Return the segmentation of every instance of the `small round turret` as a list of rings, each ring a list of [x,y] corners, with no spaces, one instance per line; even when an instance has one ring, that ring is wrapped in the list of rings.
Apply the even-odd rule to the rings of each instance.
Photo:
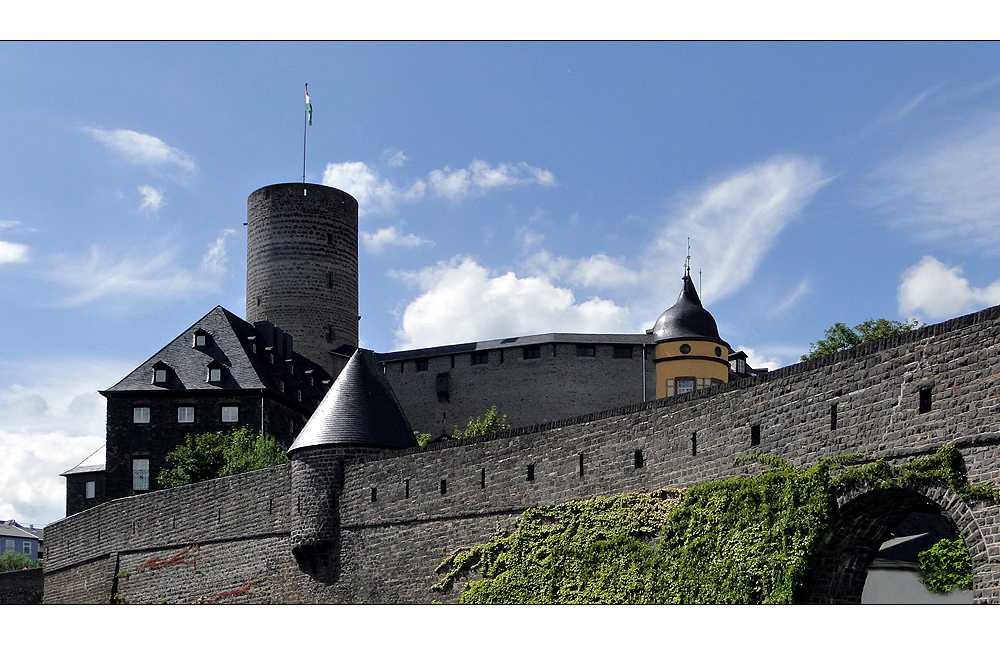
[[[730,345],[720,338],[715,319],[702,305],[688,270],[685,268],[682,289],[675,304],[660,315],[652,330],[656,343],[655,352],[656,374],[656,398],[662,398],[728,382]]]

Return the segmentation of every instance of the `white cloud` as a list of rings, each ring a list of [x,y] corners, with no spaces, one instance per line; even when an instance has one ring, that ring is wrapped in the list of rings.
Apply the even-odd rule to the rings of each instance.
[[[763,256],[772,248],[783,229],[801,213],[819,189],[829,181],[818,159],[795,156],[778,156],[736,172],[684,201],[680,209],[681,214],[668,223],[656,239],[648,259],[645,273],[659,283],[652,292],[660,300],[663,293],[674,291],[683,270],[687,239],[691,238],[693,274],[700,267],[705,267],[703,301],[708,304],[738,290],[749,282]]]
[[[76,359],[60,357],[56,362],[34,361],[30,363],[0,363],[6,382],[0,389],[0,489],[0,518],[15,519],[22,523],[46,524],[65,516],[65,479],[58,475],[79,463],[104,443],[106,434],[106,403],[97,390],[111,387],[135,366],[99,358]]]
[[[162,192],[151,186],[147,185],[142,185],[137,188],[143,199],[143,202],[140,207],[140,211],[144,211],[154,214],[158,212],[165,202]]]
[[[215,276],[221,276],[225,274],[226,270],[227,257],[226,252],[226,239],[238,232],[234,229],[225,229],[215,241],[208,245],[208,251],[202,259],[200,265],[201,271],[207,274]]]
[[[164,173],[179,181],[189,180],[197,170],[197,166],[187,154],[168,145],[160,139],[154,136],[127,129],[105,130],[97,128],[86,127],[81,129],[130,163],[145,167],[151,170]]]
[[[810,281],[808,277],[803,277],[798,284],[784,300],[769,311],[769,317],[774,317],[782,314],[789,309],[805,295],[811,291],[810,286]]]
[[[547,187],[557,185],[552,172],[531,166],[524,162],[513,164],[502,163],[494,167],[482,160],[474,160],[467,169],[452,170],[448,167],[430,172],[427,180],[417,179],[405,190],[388,179],[382,179],[377,171],[363,162],[355,161],[328,164],[323,174],[322,184],[341,189],[358,199],[360,213],[392,213],[399,203],[419,200],[425,197],[428,186],[435,196],[444,197],[456,202],[471,196],[480,196],[488,190],[535,184]],[[388,166],[398,167],[404,164],[407,158],[401,152],[388,150],[384,154]]]
[[[126,256],[110,255],[94,246],[88,257],[78,258],[63,256],[53,256],[51,278],[73,292],[57,304],[63,307],[77,307],[101,300],[106,310],[158,309],[180,300],[187,301],[219,290],[221,277],[226,273],[225,241],[235,231],[227,228],[209,247],[196,270],[189,270],[179,265],[176,259],[178,249],[172,248],[157,252]]]
[[[557,287],[544,277],[518,277],[512,272],[494,276],[472,258],[456,258],[416,272],[392,274],[413,283],[424,292],[406,306],[396,337],[397,347],[401,349],[557,331],[603,333],[624,333],[631,330],[628,311],[611,301],[594,298],[578,304],[571,289]]]
[[[428,239],[419,237],[413,234],[403,234],[393,226],[387,228],[379,229],[375,233],[361,232],[361,239],[365,247],[370,253],[379,254],[388,246],[394,246],[407,248],[411,248],[423,245],[434,245],[433,241]]]
[[[385,164],[390,167],[401,167],[409,160],[402,151],[391,148],[383,151],[383,159]]]
[[[545,235],[532,230],[527,227],[521,227],[516,231],[517,237],[521,241],[522,249],[526,252],[532,248],[540,246],[545,239]]]
[[[580,259],[553,256],[547,251],[540,251],[532,256],[525,262],[525,266],[532,274],[541,275],[552,281],[564,281],[575,286],[598,288],[621,288],[639,284],[643,279],[642,274],[627,267],[619,260],[602,253]]]
[[[759,369],[766,368],[769,370],[775,370],[783,365],[779,357],[765,357],[753,348],[740,345],[736,350],[745,352],[747,355],[747,362],[750,367]]]
[[[1000,303],[1000,280],[984,288],[970,287],[967,279],[962,276],[963,270],[959,267],[949,267],[932,256],[924,256],[919,263],[905,270],[898,291],[899,312],[901,316],[909,318],[920,312],[932,320],[939,320],[967,313],[983,307],[992,306]]]
[[[501,163],[494,167],[482,160],[474,160],[467,169],[451,170],[448,166],[441,170],[434,170],[429,173],[428,182],[435,194],[455,201],[460,201],[474,193],[479,195],[488,189],[503,188],[523,185],[536,184],[548,187],[557,185],[554,176],[550,171],[530,166],[524,162],[513,164]]]
[[[0,220],[0,229],[17,227],[20,223],[19,221],[7,220]]]
[[[28,259],[29,246],[22,244],[0,240],[0,264],[26,262]]]
[[[426,186],[422,180],[416,180],[409,189],[403,190],[397,187],[389,180],[380,180],[379,173],[363,162],[344,162],[340,163],[328,163],[323,175],[322,183],[328,186],[335,187],[348,193],[358,200],[360,214],[393,212],[398,202],[413,201],[421,199],[424,195]]]
[[[1000,114],[993,114],[962,130],[924,145],[923,149],[905,153],[885,164],[869,178],[872,182],[871,203],[887,214],[893,224],[902,228],[913,238],[925,241],[949,241],[965,246],[970,245],[994,253],[1000,241]]]

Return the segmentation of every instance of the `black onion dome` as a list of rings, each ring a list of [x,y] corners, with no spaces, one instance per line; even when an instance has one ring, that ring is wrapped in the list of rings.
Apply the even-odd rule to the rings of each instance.
[[[358,349],[350,359],[289,449],[289,453],[305,448],[330,445],[346,445],[382,447],[402,449],[418,445],[413,432],[400,408],[388,381],[368,350]]]
[[[716,321],[712,316],[702,305],[699,297],[690,276],[685,274],[682,280],[683,286],[676,303],[660,315],[655,324],[652,331],[657,341],[686,339],[691,340],[706,340],[718,343],[729,347],[727,343],[720,338]]]

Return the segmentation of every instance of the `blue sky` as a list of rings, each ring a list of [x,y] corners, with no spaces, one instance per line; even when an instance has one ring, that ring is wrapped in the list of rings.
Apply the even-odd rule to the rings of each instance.
[[[308,132],[307,180],[348,190],[361,202],[360,234],[361,335],[363,346],[379,351],[543,332],[642,332],[677,298],[688,236],[704,299],[729,344],[748,350],[755,365],[776,367],[793,363],[832,324],[881,317],[935,322],[1000,303],[1000,47],[992,43],[0,43],[5,92],[0,97],[0,463],[0,517],[44,524],[63,516],[65,471],[103,445],[105,404],[96,390],[108,388],[217,304],[244,315],[246,197],[259,186],[302,180],[303,83],[309,82],[315,122]]]

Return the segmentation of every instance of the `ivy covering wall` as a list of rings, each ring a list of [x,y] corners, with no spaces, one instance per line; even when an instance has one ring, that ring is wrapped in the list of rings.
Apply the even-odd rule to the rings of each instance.
[[[803,470],[775,457],[760,455],[751,457],[772,467],[757,475],[712,482],[687,489],[628,494],[528,509],[511,533],[499,533],[488,543],[456,550],[437,568],[443,577],[434,589],[444,591],[475,573],[461,590],[462,603],[699,603],[775,604],[803,601],[810,580],[812,555],[831,522],[836,490],[849,482],[865,481],[879,488],[893,488],[918,480],[932,480],[947,484],[963,498],[984,497],[998,502],[997,492],[988,486],[970,487],[961,470],[961,456],[955,448],[946,446],[933,456],[918,458],[897,468],[881,460],[860,466],[845,466],[831,458]],[[937,570],[931,589],[945,592],[954,584],[971,584],[971,561],[961,540],[924,559],[933,560]]]

